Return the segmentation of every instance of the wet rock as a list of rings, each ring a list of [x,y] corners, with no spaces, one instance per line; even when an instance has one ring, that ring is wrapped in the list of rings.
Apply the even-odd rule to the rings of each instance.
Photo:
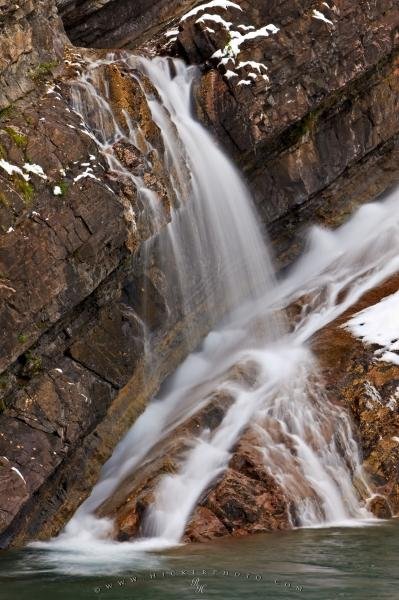
[[[195,511],[186,530],[184,538],[184,542],[203,542],[213,540],[219,537],[224,537],[230,534],[229,532],[219,518],[209,509],[203,506],[199,506]]]
[[[137,468],[134,473],[121,482],[113,494],[98,510],[98,515],[114,518],[115,522],[115,536],[119,539],[129,539],[142,535],[148,510],[155,500],[155,490],[163,477],[176,473],[183,458],[193,445],[193,439],[206,428],[212,431],[218,427],[233,399],[228,393],[221,391],[210,395],[205,400],[205,406],[201,409],[191,418],[185,421],[173,430],[172,434],[158,441],[151,450],[144,463]],[[201,390],[198,390],[198,402],[201,398]]]
[[[238,536],[263,531],[288,528],[290,523],[287,501],[278,485],[268,473],[261,453],[257,448],[260,442],[252,430],[244,434],[234,450],[227,471],[205,491],[187,525],[184,537],[185,541],[203,541],[230,535]],[[227,392],[218,391],[205,399],[205,405],[192,417],[177,427],[171,434],[156,444],[143,464],[122,482],[109,499],[100,508],[97,514],[113,518],[115,523],[115,537],[120,540],[139,537],[146,533],[146,517],[156,498],[157,489],[163,478],[179,472],[181,462],[193,444],[193,437],[207,430],[216,431],[234,400]],[[226,378],[250,387],[255,383],[256,372],[252,363],[238,365],[225,374]],[[202,397],[199,388],[197,402]]]
[[[233,452],[228,468],[221,479],[201,501],[185,530],[185,541],[203,541],[204,533],[204,509],[212,515],[206,529],[206,539],[229,535],[239,536],[279,529],[286,529],[291,527],[288,502],[277,482],[269,474],[261,453],[255,448],[258,441],[251,431],[243,435]]]
[[[326,389],[332,401],[339,402],[349,410],[355,423],[363,456],[365,470],[377,494],[377,499],[371,501],[371,509],[376,515],[388,513],[397,514],[399,510],[399,482],[398,475],[399,453],[398,435],[399,427],[399,408],[395,399],[399,383],[399,369],[397,365],[376,360],[373,348],[364,344],[350,334],[348,330],[342,327],[352,315],[367,307],[375,304],[387,296],[397,291],[399,287],[399,277],[393,277],[378,288],[365,294],[359,302],[333,323],[318,333],[313,340],[313,347],[322,367],[326,383]],[[385,500],[379,499],[380,494]]]
[[[377,518],[384,519],[389,519],[393,516],[391,509],[387,500],[384,496],[374,496],[370,501],[367,506],[371,513],[375,515]]]

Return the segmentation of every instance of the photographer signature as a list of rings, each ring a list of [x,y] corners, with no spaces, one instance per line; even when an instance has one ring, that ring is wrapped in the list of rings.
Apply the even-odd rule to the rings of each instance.
[[[191,582],[191,588],[193,588],[194,592],[199,594],[203,594],[207,586],[204,584],[200,582],[202,581],[198,578],[193,578]]]

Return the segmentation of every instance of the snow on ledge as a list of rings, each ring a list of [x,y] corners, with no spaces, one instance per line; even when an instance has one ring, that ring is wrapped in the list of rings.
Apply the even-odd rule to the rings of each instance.
[[[34,174],[41,178],[47,181],[47,177],[43,170],[43,169],[40,165],[28,163],[23,164],[23,168],[26,172]]]
[[[334,27],[334,23],[329,19],[322,13],[319,11],[315,9],[313,11],[313,18],[320,20]]]
[[[196,23],[204,23],[204,25],[207,21],[211,21],[222,25],[228,30],[229,30],[233,23],[225,21],[220,15],[216,14],[204,14],[196,20]]]
[[[229,0],[211,0],[210,2],[197,6],[187,13],[182,17],[181,21],[184,21],[192,16],[194,16],[200,12],[200,11],[205,10],[212,8],[221,8],[225,10],[228,8],[234,8],[242,11],[242,9],[239,5],[234,3]]]
[[[394,364],[399,366],[399,291],[381,300],[376,304],[361,311],[353,316],[343,327],[347,330],[355,337],[362,340],[363,344],[370,345],[375,344],[381,347],[374,352],[375,359]]]

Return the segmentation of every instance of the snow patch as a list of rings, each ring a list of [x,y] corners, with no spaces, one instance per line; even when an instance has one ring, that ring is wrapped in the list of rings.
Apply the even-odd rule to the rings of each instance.
[[[12,472],[13,471],[22,479],[25,484],[26,486],[27,484],[27,483],[24,477],[20,471],[15,467],[11,467]]]
[[[227,79],[229,79],[233,77],[237,77],[238,75],[237,73],[231,70],[227,70],[224,75]]]
[[[237,26],[238,29],[242,29],[244,31],[248,31],[257,29],[255,27],[251,25],[249,26],[242,24],[241,24]]]
[[[323,21],[328,24],[333,26],[334,28],[334,23],[326,17],[325,16],[324,14],[319,11],[315,9],[313,11],[313,18]]]
[[[353,316],[343,327],[346,329],[355,337],[362,340],[365,345],[371,345],[375,344],[381,347],[374,352],[375,358],[380,361],[391,363],[399,366],[399,291],[379,301],[380,302],[361,311]]]
[[[237,68],[244,68],[248,66],[252,69],[256,71],[260,74],[262,71],[267,71],[267,67],[262,63],[257,62],[253,61],[243,61],[238,64]]]
[[[47,176],[44,172],[42,167],[40,165],[34,164],[26,163],[23,165],[23,169],[29,173],[35,174],[36,175],[45,180],[47,180]]]
[[[213,53],[212,58],[218,61],[218,66],[226,69],[224,76],[228,79],[234,77],[233,73],[240,77],[240,81],[236,85],[250,85],[257,81],[258,77],[268,82],[269,78],[266,74],[268,70],[266,65],[259,62],[250,60],[237,62],[241,49],[242,44],[249,40],[253,40],[262,37],[268,37],[279,32],[279,28],[272,23],[260,28],[256,30],[253,26],[249,26],[241,24],[236,26],[236,29],[232,30],[232,24],[225,21],[219,16],[215,16],[215,21],[223,24],[230,34],[230,40],[225,47],[217,50]],[[198,22],[205,18],[210,18],[212,15],[206,15],[196,21]],[[239,29],[243,30],[246,33],[241,33]],[[252,70],[248,73],[248,66]],[[239,72],[244,69],[244,72]]]
[[[169,38],[170,37],[176,37],[178,35],[179,31],[179,29],[178,28],[175,28],[168,30],[164,35]]]
[[[53,189],[53,195],[58,196],[62,195],[62,191],[61,187],[57,185]]]
[[[73,181],[75,182],[75,183],[84,178],[88,178],[87,177],[94,179],[98,181],[102,181],[91,172],[92,170],[89,166],[84,172],[75,177]]]
[[[197,19],[196,23],[206,23],[206,21],[209,21],[221,24],[222,25],[227,29],[229,30],[233,23],[225,21],[220,15],[214,14],[206,14]]]
[[[242,34],[238,31],[231,31],[231,39],[230,43],[226,46],[225,51],[228,55],[232,56],[237,57],[240,51],[240,47],[244,42],[262,37],[268,37],[277,33],[278,33],[279,29],[274,24],[269,24],[259,29],[247,32],[249,33]]]
[[[1,168],[6,171],[8,175],[12,175],[16,173],[22,177],[27,181],[29,181],[30,177],[28,174],[24,173],[23,172],[21,168],[8,162],[2,158],[0,160],[0,168]]]
[[[203,10],[206,10],[210,8],[221,8],[225,10],[228,8],[234,8],[238,10],[242,11],[242,8],[238,5],[234,3],[229,0],[212,0],[209,2],[201,5],[194,8],[182,17],[181,22],[185,21],[192,16],[194,16]]]

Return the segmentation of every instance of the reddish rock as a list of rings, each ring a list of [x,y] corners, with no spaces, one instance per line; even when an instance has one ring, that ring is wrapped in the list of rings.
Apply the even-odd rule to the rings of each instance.
[[[213,512],[206,507],[202,506],[196,507],[196,509],[186,529],[184,538],[183,539],[184,542],[203,542],[213,540],[219,537],[223,537],[229,535],[229,531]]]
[[[385,497],[376,495],[370,501],[367,505],[367,507],[377,518],[384,519],[390,519],[393,515],[389,503]]]
[[[374,348],[366,346],[342,327],[353,314],[376,303],[399,289],[399,279],[396,275],[382,285],[364,295],[359,302],[338,319],[316,334],[313,343],[313,348],[320,362],[326,382],[327,393],[333,402],[338,402],[347,408],[353,417],[364,459],[364,466],[374,489],[387,500],[382,505],[380,500],[371,502],[371,509],[375,508],[376,514],[390,511],[393,515],[399,513],[399,479],[398,475],[399,453],[399,445],[395,439],[399,430],[399,408],[396,403],[389,402],[399,386],[399,366],[375,360]]]
[[[269,474],[262,455],[256,448],[256,436],[250,431],[241,438],[234,451],[227,470],[221,479],[201,501],[187,527],[185,536],[187,541],[200,541],[202,534],[202,509],[205,508],[213,514],[206,533],[209,539],[223,535],[231,535],[238,536],[261,532],[290,528],[291,524],[287,499],[278,484]],[[221,523],[225,529],[219,528]]]

